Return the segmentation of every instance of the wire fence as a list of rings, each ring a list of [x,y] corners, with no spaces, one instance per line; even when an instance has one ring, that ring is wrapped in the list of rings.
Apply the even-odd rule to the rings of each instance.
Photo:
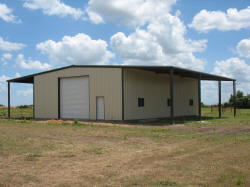
[[[10,114],[11,114],[11,118],[16,119],[32,119],[33,117],[33,108],[34,107],[30,106],[26,108],[11,107]],[[0,119],[8,119],[8,108],[6,107],[0,107]]]

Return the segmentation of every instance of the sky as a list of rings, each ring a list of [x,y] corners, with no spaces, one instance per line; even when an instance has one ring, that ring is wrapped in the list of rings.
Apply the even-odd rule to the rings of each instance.
[[[208,1],[194,0],[85,0],[18,0],[14,1],[6,0],[0,0],[0,104],[7,105],[7,87],[6,80],[69,65],[112,65],[116,64],[137,65],[150,65],[165,66],[170,65],[219,75],[237,79],[237,89],[243,91],[245,95],[250,93],[250,0],[212,0]],[[33,92],[32,85],[12,83],[11,88],[11,105],[33,104]],[[218,82],[202,81],[202,101],[206,104],[214,104],[218,102]],[[232,83],[222,82],[222,102],[228,101],[229,97],[232,92]]]

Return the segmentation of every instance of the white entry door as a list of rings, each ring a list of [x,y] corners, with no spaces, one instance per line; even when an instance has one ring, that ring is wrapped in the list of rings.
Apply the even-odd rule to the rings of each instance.
[[[89,80],[88,76],[84,76],[85,77],[60,78],[60,114],[61,118],[76,119],[89,119]]]
[[[104,120],[105,116],[104,118],[104,97],[97,97],[96,102],[96,113],[97,117],[96,115],[97,120]]]

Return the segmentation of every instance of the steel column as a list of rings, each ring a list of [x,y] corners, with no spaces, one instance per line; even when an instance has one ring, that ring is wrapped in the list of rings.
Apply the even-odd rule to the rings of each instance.
[[[60,78],[58,78],[58,119],[62,118],[61,117],[60,110],[61,112],[60,108],[61,110],[61,104],[60,101],[61,103],[60,99],[61,101],[60,96],[60,89],[61,91],[60,86]]]
[[[10,83],[8,80],[8,119],[10,119]]]
[[[218,106],[219,114],[219,118],[221,118],[221,80],[219,80],[218,83],[218,92],[219,102]]]
[[[34,88],[35,84],[34,82],[33,85],[33,119],[35,119],[35,86]]]
[[[234,113],[234,119],[236,116],[236,82],[234,79],[233,84],[233,99]]]
[[[198,110],[199,120],[201,120],[201,74],[199,75],[198,84]]]
[[[121,79],[122,83],[122,120],[126,119],[125,118],[124,111],[125,113],[124,109],[125,111],[124,106],[125,106],[124,99],[124,68],[121,68],[122,73],[121,77],[122,75]]]
[[[171,110],[170,112],[171,124],[174,124],[174,71],[172,67],[170,70],[170,99],[171,103],[169,104],[171,104],[170,108]]]

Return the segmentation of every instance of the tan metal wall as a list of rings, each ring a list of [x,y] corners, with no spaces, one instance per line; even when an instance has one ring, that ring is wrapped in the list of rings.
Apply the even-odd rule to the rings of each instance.
[[[170,117],[170,107],[167,106],[167,99],[170,98],[169,83],[169,75],[165,74],[158,74],[148,71],[139,70],[133,69],[125,69],[124,72],[124,99],[125,103],[124,114],[125,120],[142,119],[159,118]],[[187,116],[198,115],[198,83],[197,79],[183,78],[174,75],[174,112],[175,116]],[[145,107],[138,107],[137,97],[141,97],[145,99]],[[189,106],[189,99],[194,99],[194,106]]]
[[[105,102],[105,120],[122,120],[122,77],[121,68],[94,68],[86,67],[82,68],[76,67],[71,68],[65,69],[35,76],[34,79],[34,91],[35,95],[34,99],[35,105],[35,118],[39,119],[40,118],[58,118],[58,78],[61,77],[87,76],[89,76],[90,102],[90,120],[96,120],[96,96],[104,96]]]

